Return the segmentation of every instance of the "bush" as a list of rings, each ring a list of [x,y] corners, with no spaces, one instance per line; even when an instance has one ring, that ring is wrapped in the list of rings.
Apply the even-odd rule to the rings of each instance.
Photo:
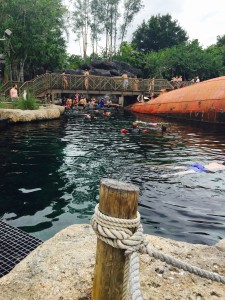
[[[9,109],[13,108],[13,107],[12,103],[9,103],[4,101],[0,101],[0,109]]]
[[[37,100],[33,95],[29,95],[29,93],[26,98],[26,100],[22,97],[19,98],[17,102],[15,102],[15,108],[21,109],[24,110],[35,110],[39,108],[39,103],[38,105]]]

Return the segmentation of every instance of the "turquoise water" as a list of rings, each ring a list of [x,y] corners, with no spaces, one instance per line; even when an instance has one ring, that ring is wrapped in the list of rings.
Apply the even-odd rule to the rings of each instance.
[[[62,229],[73,224],[89,223],[95,206],[99,199],[99,186],[101,178],[112,178],[137,185],[140,189],[139,210],[141,214],[145,232],[151,234],[194,243],[213,244],[225,236],[225,199],[224,195],[225,187],[225,171],[218,172],[213,174],[199,172],[183,176],[161,177],[165,174],[169,175],[177,171],[165,167],[189,166],[194,163],[206,164],[213,161],[222,162],[224,159],[225,145],[224,128],[214,128],[209,125],[202,127],[192,124],[183,124],[153,117],[147,117],[123,115],[110,119],[99,117],[94,120],[78,118],[71,114],[59,120],[42,123],[26,124],[11,126],[1,131],[0,140],[0,218],[12,225],[20,228],[45,241]],[[147,133],[136,136],[119,132],[123,128],[130,127],[130,122],[136,119],[140,121],[139,125],[148,129]],[[151,126],[148,122],[167,122],[167,131],[162,133],[159,126]]]

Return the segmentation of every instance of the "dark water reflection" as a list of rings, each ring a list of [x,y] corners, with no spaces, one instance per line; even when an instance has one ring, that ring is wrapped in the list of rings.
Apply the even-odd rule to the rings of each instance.
[[[99,198],[99,185],[101,178],[113,178],[135,184],[140,188],[139,210],[141,214],[145,232],[152,234],[194,243],[213,244],[225,236],[225,182],[224,177],[225,171],[212,174],[206,173],[196,173],[183,176],[170,176],[165,178],[160,175],[176,172],[164,166],[188,166],[195,162],[206,164],[213,161],[222,162],[224,158],[225,145],[224,128],[218,128],[208,125],[204,127],[194,125],[178,123],[153,117],[129,116],[121,116],[115,119],[106,119],[88,120],[76,118],[72,115],[59,120],[38,124],[30,124],[9,127],[1,132],[0,139],[0,217],[7,222],[24,230],[44,240],[49,238],[62,229],[72,224],[81,223],[88,223]],[[121,134],[120,130],[128,126],[135,117],[142,122],[140,126],[149,129],[148,133],[137,136]],[[167,130],[163,135],[159,127],[150,126],[147,122],[167,122]]]

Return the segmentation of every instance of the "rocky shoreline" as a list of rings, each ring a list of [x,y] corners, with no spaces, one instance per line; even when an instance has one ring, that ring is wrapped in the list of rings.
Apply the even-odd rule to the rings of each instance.
[[[9,123],[13,124],[14,123],[31,122],[36,121],[48,120],[60,118],[60,116],[64,113],[65,109],[66,108],[61,106],[55,105],[50,105],[48,106],[39,108],[38,110],[30,110],[10,109],[0,109],[0,118],[3,119],[7,119]]]
[[[91,293],[94,267],[95,263],[96,237],[92,229],[89,225],[73,225],[63,230],[41,245],[31,253],[22,261],[8,274],[0,279],[0,300],[67,300],[83,300],[91,299]],[[146,255],[140,255],[140,271],[141,287],[143,295],[143,299],[159,300],[163,299],[172,300],[184,299],[191,300],[204,300],[225,299],[225,286],[224,284],[201,278],[197,276],[176,268]],[[186,243],[150,235],[145,235],[149,242],[159,251],[197,267],[225,276],[225,239],[213,246]]]

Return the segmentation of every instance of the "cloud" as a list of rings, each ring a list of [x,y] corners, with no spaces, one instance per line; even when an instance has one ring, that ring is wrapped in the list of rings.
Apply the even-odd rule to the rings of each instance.
[[[177,20],[179,25],[186,31],[188,35],[190,40],[198,39],[200,44],[204,47],[211,45],[216,43],[218,35],[223,36],[225,33],[225,26],[224,9],[223,11],[224,4],[224,0],[214,0],[213,2],[205,0],[150,0],[142,0],[144,7],[135,17],[132,23],[128,29],[126,39],[129,43],[131,41],[133,32],[141,25],[144,20],[147,21],[151,18],[152,15],[162,14],[160,15],[170,14],[173,20]],[[68,45],[68,49],[70,49],[72,45]]]

